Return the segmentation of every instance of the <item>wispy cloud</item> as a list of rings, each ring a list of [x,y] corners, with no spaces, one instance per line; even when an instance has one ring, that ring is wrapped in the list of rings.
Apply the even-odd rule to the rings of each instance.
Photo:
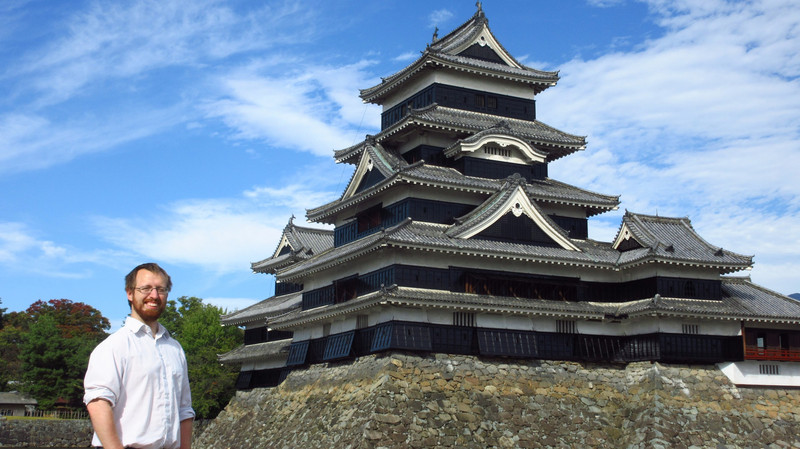
[[[562,78],[557,87],[539,97],[538,113],[547,123],[570,132],[587,135],[589,150],[553,164],[551,176],[606,193],[622,193],[622,207],[639,212],[690,217],[710,242],[741,253],[758,253],[754,276],[784,279],[776,285],[788,286],[796,281],[796,261],[786,260],[786,253],[800,254],[800,240],[787,238],[800,221],[800,186],[789,181],[800,164],[800,111],[797,106],[800,90],[797,77],[800,72],[800,35],[793,31],[800,27],[800,15],[794,2],[713,3],[688,1],[679,3],[654,1],[650,4],[665,34],[632,52],[607,54],[592,60],[576,59],[560,67]],[[600,227],[606,235],[594,235],[605,240],[613,237],[614,226]]]
[[[128,3],[98,2],[66,19],[63,37],[47,45],[22,60],[11,74],[20,77],[32,77],[33,82],[28,85],[41,93],[43,103],[62,101],[73,96],[89,84],[108,78],[126,78],[164,67],[201,65],[236,54],[307,39],[309,28],[304,28],[304,33],[291,33],[293,24],[307,22],[309,11],[295,4],[285,3],[240,13],[217,1],[164,1],[147,0]]]
[[[160,219],[155,223],[145,218],[113,217],[94,217],[92,221],[96,232],[105,240],[114,246],[131,254],[171,263],[197,267],[215,275],[239,273],[252,262],[260,260],[273,251],[290,216],[303,217],[307,208],[312,208],[331,200],[335,194],[331,188],[338,180],[330,175],[331,166],[303,166],[300,176],[292,176],[293,182],[288,182],[278,187],[258,186],[246,191],[239,198],[226,198],[187,200],[158,206]]]
[[[438,27],[444,25],[453,15],[452,11],[445,9],[441,9],[431,12],[428,17],[430,28]]]
[[[157,225],[143,219],[96,217],[94,221],[97,231],[109,242],[122,249],[151,259],[166,261],[170,263],[201,267],[213,273],[228,273],[240,270],[251,262],[258,260],[273,249],[284,223],[266,212],[246,210],[235,203],[210,200],[197,201],[166,206],[161,214],[163,218]]]
[[[404,62],[411,61],[420,56],[418,52],[405,52],[391,59],[394,61],[399,62]]]
[[[146,110],[131,108],[124,111],[107,111],[103,114],[88,114],[70,119],[51,121],[46,115],[15,113],[0,114],[0,174],[42,169],[70,161],[79,156],[107,150],[128,142],[161,132],[185,120],[190,112],[182,103],[162,109],[150,108]]]
[[[40,169],[70,161],[82,155],[112,149],[122,144],[160,133],[181,122],[191,122],[201,116],[196,100],[212,72],[207,69],[221,61],[235,65],[234,57],[279,46],[303,43],[314,37],[313,9],[293,2],[276,3],[238,11],[220,1],[145,1],[118,3],[94,2],[86,9],[68,13],[59,22],[62,28],[50,31],[56,38],[34,44],[33,49],[14,57],[4,70],[0,70],[0,82],[8,90],[0,105],[0,174]],[[165,89],[164,79],[178,87]],[[81,110],[79,114],[63,112]]]
[[[270,64],[265,74],[264,63],[223,76],[218,81],[221,90],[220,97],[207,102],[204,107],[208,117],[222,120],[233,132],[233,137],[240,139],[268,141],[270,145],[305,151],[322,156],[331,156],[333,151],[352,145],[362,138],[365,133],[377,129],[379,110],[377,106],[363,104],[354,93],[358,91],[358,87],[369,84],[369,75],[365,70],[371,63],[367,60],[355,64],[336,67],[307,65],[293,69],[283,64],[280,68]]]
[[[41,238],[38,231],[23,223],[15,222],[0,222],[0,265],[6,273],[34,273],[51,278],[74,279],[88,278],[92,273],[85,264],[95,264],[112,265],[114,260],[118,260],[121,255],[116,251],[107,249],[91,251],[86,251],[66,245],[62,245],[50,240]]]

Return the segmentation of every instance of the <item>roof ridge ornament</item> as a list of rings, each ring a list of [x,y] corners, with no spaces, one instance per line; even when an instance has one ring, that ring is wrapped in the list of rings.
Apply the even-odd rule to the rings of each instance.
[[[492,129],[500,129],[511,130],[511,128],[510,124],[508,120],[501,120],[496,123],[489,128]]]
[[[439,32],[438,25],[435,29],[433,34],[431,43],[433,44],[437,42],[439,40],[438,35],[438,30]]]

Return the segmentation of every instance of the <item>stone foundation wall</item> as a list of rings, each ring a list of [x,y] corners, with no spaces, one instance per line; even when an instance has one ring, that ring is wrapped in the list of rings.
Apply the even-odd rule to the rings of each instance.
[[[64,448],[69,447],[88,447],[91,441],[92,433],[92,428],[89,420],[49,420],[45,419],[27,420],[20,420],[16,419],[8,420],[2,419],[0,423],[0,447],[10,447],[14,448],[31,447],[43,448],[50,447]]]
[[[88,419],[82,420],[60,420],[38,419],[34,420],[0,419],[0,448],[86,448],[90,447],[93,431],[91,423]],[[194,435],[200,435],[208,424],[208,420],[194,422]]]
[[[679,366],[645,362],[622,365],[603,365],[566,362],[489,360],[469,356],[392,354],[363,357],[348,364],[318,365],[292,372],[284,383],[274,388],[239,392],[223,412],[194,440],[196,449],[275,448],[536,448],[552,447],[635,448],[800,448],[800,389],[737,388],[714,366]]]

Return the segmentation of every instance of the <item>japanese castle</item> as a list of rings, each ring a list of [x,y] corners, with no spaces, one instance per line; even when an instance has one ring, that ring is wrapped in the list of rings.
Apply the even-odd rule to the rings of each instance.
[[[464,354],[493,358],[538,359],[612,363],[640,361],[691,364],[716,364],[735,384],[800,386],[800,302],[752,283],[748,277],[723,276],[751,268],[754,258],[713,245],[697,234],[688,218],[670,218],[626,211],[612,243],[588,239],[589,217],[619,209],[619,197],[589,191],[550,178],[548,163],[586,148],[585,138],[550,127],[538,119],[535,96],[558,82],[558,73],[526,67],[509,54],[492,33],[480,4],[471,19],[441,39],[435,36],[415,62],[360,93],[362,101],[382,105],[381,130],[356,145],[333,152],[337,163],[353,164],[355,170],[341,198],[307,211],[308,222],[332,225],[333,230],[299,226],[290,219],[272,256],[251,265],[254,272],[275,275],[275,296],[223,317],[223,324],[245,327],[244,345],[219,357],[224,364],[241,364],[238,389],[276,386],[291,370],[388,351]]]

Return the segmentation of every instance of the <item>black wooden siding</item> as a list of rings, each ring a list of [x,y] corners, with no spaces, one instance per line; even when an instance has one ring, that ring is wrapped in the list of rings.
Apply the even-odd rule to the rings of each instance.
[[[434,268],[400,264],[395,264],[362,275],[358,274],[335,281],[331,285],[304,292],[302,299],[302,309],[306,310],[347,301],[392,285],[456,292],[537,300],[620,302],[650,298],[658,294],[668,297],[721,300],[721,281],[664,277],[660,276],[621,283],[582,282],[579,278],[535,275],[502,271],[471,269],[459,267]]]
[[[548,177],[548,167],[547,163],[542,163],[534,162],[528,165],[464,156],[453,162],[450,166],[467,176],[477,177],[489,179],[504,179],[515,174],[518,174],[530,183],[533,180],[542,180]]]
[[[466,214],[475,207],[471,205],[415,198],[407,198],[382,208],[378,207],[377,222],[372,226],[361,226],[363,216],[374,215],[376,208],[371,208],[358,215],[351,221],[337,227],[334,231],[334,246],[338,247],[398,224],[407,218],[411,218],[416,221],[446,224],[453,223],[455,218]]]
[[[393,350],[474,355],[490,357],[508,357],[522,359],[564,360],[586,362],[614,362],[657,361],[671,363],[712,363],[744,360],[742,337],[662,333],[622,336],[575,334],[454,326],[402,321],[391,321],[366,328],[315,339],[292,343],[286,365],[290,369],[330,361],[349,359],[369,354]],[[273,369],[240,373],[237,388],[242,389],[258,387],[285,377],[286,370]]]
[[[402,101],[398,104],[381,114],[381,130],[385,129],[399,121],[408,114],[409,108],[418,109],[436,103],[441,106],[477,112],[481,112],[499,116],[532,121],[536,119],[535,100],[496,94],[438,83],[434,83]]]

